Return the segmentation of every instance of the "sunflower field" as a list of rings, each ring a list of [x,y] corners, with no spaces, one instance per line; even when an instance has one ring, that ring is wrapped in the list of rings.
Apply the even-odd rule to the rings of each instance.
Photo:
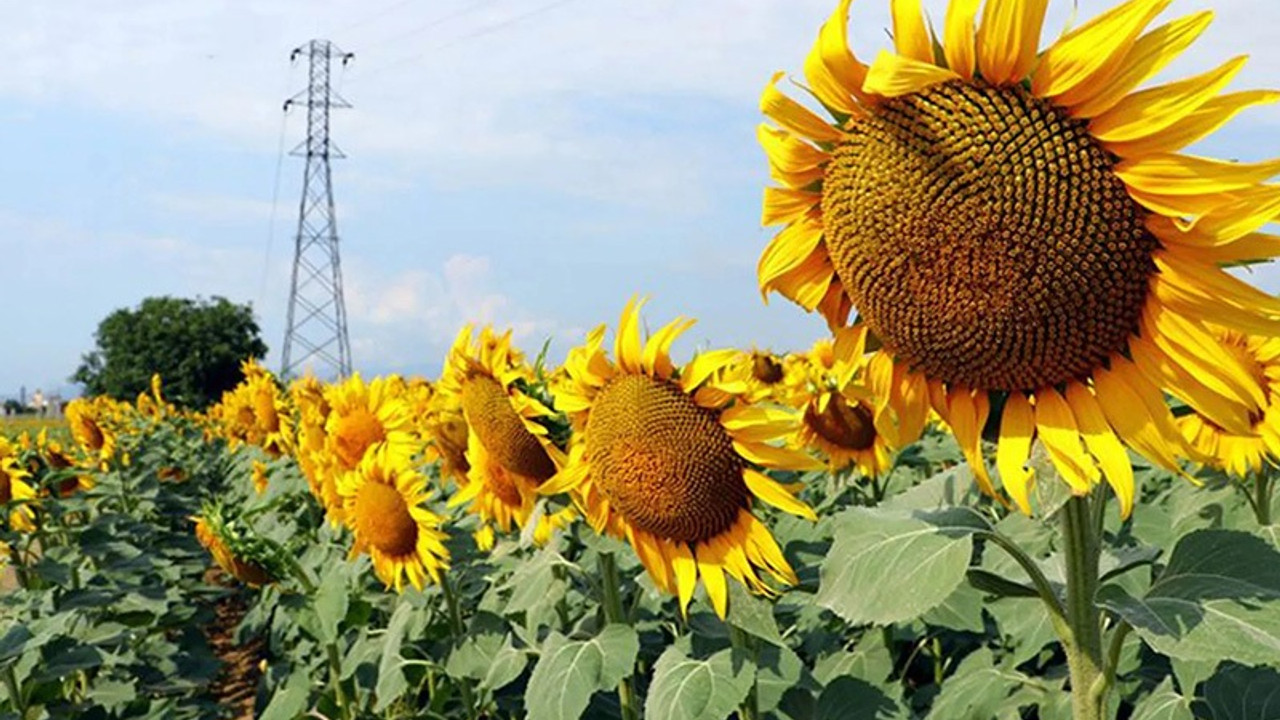
[[[803,102],[767,83],[759,135],[775,185],[765,190],[763,223],[781,228],[759,257],[758,286],[824,318],[829,330],[806,350],[706,349],[678,359],[671,347],[695,322],[682,316],[650,327],[637,297],[560,358],[527,355],[503,328],[464,326],[435,377],[279,378],[247,359],[242,382],[205,413],[177,409],[166,400],[161,377],[133,401],[83,397],[67,406],[67,427],[0,435],[0,541],[5,563],[0,608],[0,715],[9,718],[404,718],[904,720],[1278,720],[1280,703],[1280,301],[1246,282],[1237,268],[1280,256],[1280,237],[1263,231],[1280,215],[1280,162],[1230,162],[1179,153],[1250,106],[1280,100],[1273,91],[1222,92],[1243,59],[1191,78],[1140,88],[1209,25],[1209,11],[1149,27],[1173,0],[1128,0],[1039,47],[1046,0],[950,0],[942,23],[927,23],[918,0],[893,0],[892,46],[864,65],[846,43],[850,0],[840,0],[804,63]]]

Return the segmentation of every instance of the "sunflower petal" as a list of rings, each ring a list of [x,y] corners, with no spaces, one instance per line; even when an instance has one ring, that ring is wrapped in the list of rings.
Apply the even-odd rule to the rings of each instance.
[[[764,443],[748,442],[735,439],[733,445],[739,455],[748,461],[767,468],[786,470],[819,470],[824,468],[822,463],[800,450],[769,445]]]
[[[882,50],[873,63],[867,74],[863,88],[865,92],[872,93],[891,98],[918,92],[934,85],[958,78],[957,74],[948,69],[939,67],[930,62],[924,62]]]
[[[824,174],[822,164],[829,160],[829,155],[785,130],[775,128],[766,124],[760,124],[757,129],[757,140],[765,151],[769,163],[771,177],[791,188],[802,188],[822,178]]]
[[[1269,90],[1250,90],[1228,94],[1210,99],[1193,113],[1156,134],[1132,141],[1107,143],[1107,148],[1121,157],[1136,157],[1161,152],[1176,151],[1208,135],[1224,125],[1243,109],[1258,105],[1270,104],[1280,101],[1280,92]]]
[[[1099,369],[1094,372],[1094,383],[1097,390],[1096,396],[1109,424],[1124,441],[1149,459],[1174,472],[1182,473],[1177,457],[1189,451],[1159,390],[1145,380],[1140,371],[1123,357],[1112,357],[1110,369]]]
[[[818,517],[809,506],[771,478],[747,467],[744,471],[744,479],[747,487],[753,495],[768,504],[790,514],[816,522]]]
[[[622,312],[619,324],[615,332],[615,345],[614,352],[616,363],[626,371],[632,373],[639,373],[641,360],[641,344],[639,311],[647,300],[634,297],[629,299]]]
[[[1135,491],[1134,474],[1127,452],[1110,427],[1100,406],[1090,390],[1081,383],[1073,382],[1067,385],[1066,399],[1070,405],[1086,447],[1098,462],[1108,483],[1119,501],[1121,518],[1128,518],[1132,511]]]
[[[790,223],[800,218],[821,203],[821,194],[803,190],[797,190],[788,188],[766,187],[764,193],[764,198],[761,225],[768,226]]]
[[[989,400],[985,391],[973,391],[966,388],[953,388],[948,395],[949,414],[947,418],[963,453],[973,473],[975,481],[983,492],[992,497],[998,497],[984,461],[981,443],[982,439],[981,434],[986,423],[989,411]]]
[[[1153,135],[1188,117],[1226,86],[1242,68],[1247,59],[1241,55],[1211,71],[1194,77],[1130,94],[1106,112],[1092,119],[1090,125],[1091,133],[1104,143],[1135,140]]]
[[[1013,392],[1009,396],[1001,416],[1000,434],[997,449],[997,467],[1005,490],[1020,510],[1028,516],[1033,514],[1028,497],[1034,478],[1034,470],[1024,467],[1030,453],[1035,428],[1034,414],[1028,399],[1020,392]]]
[[[1152,193],[1166,195],[1189,195],[1227,192],[1247,188],[1280,174],[1280,159],[1251,163],[1230,162],[1173,153],[1160,153],[1122,161],[1113,170],[1128,186]]]
[[[901,56],[924,63],[933,63],[933,42],[925,23],[920,0],[891,0],[891,11],[896,52]]]
[[[840,0],[836,8],[820,29],[817,40],[806,58],[804,68],[805,77],[816,97],[830,109],[851,116],[861,115],[863,111],[855,98],[866,101],[862,89],[867,69],[850,51],[847,40],[848,13],[851,0]]]
[[[778,90],[776,83],[786,73],[778,72],[773,75],[762,95],[760,105],[762,113],[776,122],[782,127],[806,138],[821,142],[835,142],[842,137],[841,131]]]
[[[698,353],[682,372],[680,380],[682,389],[687,393],[691,393],[715,373],[734,361],[742,354],[739,350],[729,348]]]
[[[698,573],[698,567],[693,554],[685,543],[676,542],[669,545],[668,549],[672,551],[669,559],[672,567],[682,616],[687,616],[687,609],[696,588]]]
[[[642,362],[642,369],[658,378],[667,379],[674,373],[674,366],[670,358],[670,348],[675,339],[685,332],[695,324],[697,320],[686,318],[677,318],[666,325],[650,337],[644,347]]]
[[[1085,451],[1070,407],[1064,398],[1054,388],[1046,388],[1036,393],[1035,418],[1037,434],[1062,478],[1076,495],[1086,495],[1099,479],[1099,472],[1093,461]]]
[[[716,542],[716,537],[698,545],[695,554],[699,572],[711,603],[717,615],[723,620],[727,614],[728,590],[724,570],[723,552]]]
[[[986,80],[997,86],[1020,81],[1027,76],[1035,60],[1048,0],[987,0],[983,9],[981,24],[978,30],[976,48],[979,71]]]
[[[952,0],[947,7],[944,30],[944,51],[948,67],[962,78],[968,80],[972,79],[976,65],[976,52],[975,19],[981,0]]]
[[[722,412],[720,416],[720,423],[731,436],[739,440],[761,442],[771,440],[785,435],[794,431],[799,421],[794,410],[757,405],[738,404]]]
[[[1062,96],[1082,86],[1096,93],[1096,88],[1105,87],[1133,46],[1134,41],[1150,22],[1169,5],[1172,0],[1130,0],[1105,12],[1066,34],[1043,53],[1032,77],[1032,93],[1039,97],[1051,98]],[[1070,106],[1079,100],[1063,98],[1059,103]]]

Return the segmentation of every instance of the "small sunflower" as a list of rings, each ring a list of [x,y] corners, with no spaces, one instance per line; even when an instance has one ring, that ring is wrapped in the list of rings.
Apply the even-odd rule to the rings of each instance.
[[[396,377],[379,377],[366,384],[357,372],[340,384],[326,387],[324,396],[330,410],[325,422],[325,447],[319,472],[320,499],[333,519],[340,522],[345,506],[338,496],[336,485],[340,477],[356,469],[366,456],[372,455],[386,466],[408,465],[420,447],[409,406],[395,391]]]
[[[31,474],[21,467],[17,454],[17,449],[5,436],[0,436],[0,506],[5,506],[11,503],[17,503],[9,512],[9,527],[20,532],[32,532],[36,530],[35,515],[31,505],[38,495],[35,490],[27,481]]]
[[[798,397],[803,396],[807,377],[806,366],[807,359],[804,355],[792,353],[780,356],[768,350],[754,349],[744,354],[727,373],[744,381],[749,389],[745,396],[749,402],[772,402],[793,407]]]
[[[232,448],[244,443],[260,447],[273,456],[279,456],[286,451],[289,432],[284,398],[273,375],[251,358],[243,362],[241,368],[243,379],[234,389],[225,392],[213,414],[219,422],[223,436],[227,438]]]
[[[1280,457],[1280,338],[1248,336],[1236,332],[1219,329],[1217,335],[1222,345],[1238,356],[1265,390],[1265,401],[1260,411],[1251,416],[1251,432],[1244,434],[1231,434],[1200,413],[1192,413],[1179,418],[1178,423],[1188,441],[1208,459],[1208,463],[1238,477],[1245,477],[1250,473],[1261,473],[1266,465],[1275,463]]]
[[[437,393],[430,402],[422,425],[427,444],[429,460],[440,460],[439,475],[441,479],[450,478],[459,487],[467,485],[470,466],[466,454],[469,432],[459,399],[446,393]]]
[[[450,507],[464,504],[486,524],[493,523],[501,533],[525,525],[531,515],[540,485],[557,473],[564,463],[564,453],[552,440],[551,426],[555,420],[555,413],[531,393],[537,379],[520,352],[512,347],[510,330],[500,335],[486,326],[474,340],[471,326],[462,328],[450,351],[438,388],[442,403],[455,402],[467,430],[464,458],[467,481],[449,501]],[[435,436],[437,450],[456,453],[455,439],[460,426],[439,429],[456,433],[440,442],[441,435]],[[448,459],[455,471],[459,466],[455,457]]]
[[[932,35],[917,0],[892,3],[895,51],[882,51],[869,67],[851,54],[845,37],[849,0],[840,0],[803,66],[810,91],[831,118],[826,120],[783,94],[770,81],[761,100],[762,111],[777,124],[758,131],[778,187],[766,189],[763,221],[784,226],[759,259],[759,284],[823,315],[832,327],[844,326],[853,307],[883,345],[889,375],[907,378],[891,384],[890,406],[898,413],[928,401],[954,432],[984,492],[997,493],[982,458],[981,432],[994,407],[1002,407],[997,465],[1008,496],[1026,513],[1033,473],[1024,467],[1033,438],[1038,438],[1073,493],[1086,494],[1105,475],[1127,516],[1133,506],[1134,480],[1125,445],[1170,469],[1199,454],[1185,442],[1162,398],[1164,390],[1232,433],[1246,433],[1266,398],[1246,366],[1204,326],[1207,319],[1244,334],[1275,336],[1280,329],[1280,302],[1224,271],[1223,265],[1280,256],[1280,237],[1258,232],[1280,212],[1279,160],[1239,164],[1183,154],[1178,150],[1209,134],[1247,107],[1280,100],[1271,90],[1218,94],[1244,65],[1239,57],[1196,77],[1134,91],[1187,47],[1209,24],[1211,12],[1199,12],[1143,32],[1170,0],[1131,0],[1071,30],[1041,52],[1037,47],[1048,0],[987,0],[951,0],[939,36]]]
[[[110,401],[104,398],[78,398],[69,402],[64,412],[73,438],[83,453],[91,459],[92,463],[105,469],[108,463],[115,454],[116,440],[115,434],[107,428],[106,419],[112,412]]]
[[[780,584],[793,584],[797,579],[767,527],[751,512],[754,498],[794,514],[815,520],[812,509],[754,466],[784,469],[814,469],[821,466],[803,453],[769,444],[794,430],[796,419],[790,410],[753,405],[743,399],[747,389],[741,381],[719,382],[720,373],[741,359],[737,350],[704,352],[678,371],[669,357],[670,344],[694,322],[678,318],[642,342],[638,304],[633,300],[623,309],[611,362],[603,348],[604,325],[589,334],[585,345],[572,349],[565,364],[568,380],[557,387],[556,404],[568,413],[576,431],[568,467],[542,489],[544,493],[569,492],[595,531],[628,540],[658,587],[678,597],[685,611],[700,577],[716,612],[723,618],[727,610],[726,573],[760,594],[774,591],[759,575],[761,570]]]
[[[60,442],[50,439],[46,428],[42,428],[37,435],[34,447],[36,452],[50,470],[57,471],[68,470],[78,467],[75,458],[65,450]],[[73,477],[68,478],[58,483],[56,488],[58,496],[65,497],[79,490],[89,490],[96,486],[96,482],[93,475],[89,473],[78,473]]]
[[[342,514],[355,539],[351,552],[353,558],[364,552],[369,553],[376,575],[389,587],[401,592],[406,577],[413,588],[422,589],[427,578],[439,584],[442,571],[448,568],[449,554],[443,543],[448,536],[439,529],[442,519],[422,506],[428,497],[428,486],[425,477],[405,464],[397,463],[390,456],[371,453],[364,456],[358,467],[345,473],[336,486],[343,508]]]

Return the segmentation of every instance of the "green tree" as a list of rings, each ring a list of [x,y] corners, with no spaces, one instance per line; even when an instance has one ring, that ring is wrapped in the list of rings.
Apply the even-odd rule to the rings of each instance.
[[[167,399],[181,406],[200,409],[207,407],[241,380],[240,364],[247,358],[261,358],[268,352],[250,306],[236,304],[216,295],[211,300],[164,297],[145,298],[136,309],[124,308],[114,311],[100,323],[95,333],[96,349],[82,356],[82,363],[70,380],[84,385],[86,394],[110,396],[119,399],[132,399],[149,388],[150,378],[156,372],[162,376]]]

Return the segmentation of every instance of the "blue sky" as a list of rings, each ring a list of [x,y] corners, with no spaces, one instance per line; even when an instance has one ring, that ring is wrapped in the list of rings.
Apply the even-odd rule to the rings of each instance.
[[[289,65],[288,51],[314,37],[328,37],[357,56],[334,80],[355,109],[335,112],[333,138],[349,156],[333,168],[355,366],[366,373],[409,372],[435,376],[453,333],[468,319],[511,326],[530,353],[551,336],[556,359],[589,327],[610,322],[633,292],[653,296],[646,317],[655,326],[680,313],[700,318],[677,354],[702,344],[802,348],[824,333],[823,323],[778,297],[764,306],[755,287],[754,264],[771,233],[759,227],[759,197],[768,177],[755,138],[758,93],[774,69],[798,74],[806,51],[832,4],[825,0],[559,0],[372,0],[365,2],[166,0],[68,1],[24,4],[7,11],[8,59],[0,84],[0,114],[6,170],[0,177],[0,245],[8,272],[0,290],[10,337],[0,365],[0,396],[16,395],[19,386],[64,389],[100,318],[150,295],[220,295],[255,306],[274,368],[279,361],[302,160],[281,155],[304,137],[303,112],[280,113],[281,101],[306,85],[304,64]],[[1167,18],[1215,6],[1219,18],[1197,45],[1164,74],[1168,78],[1208,69],[1233,54],[1253,54],[1233,88],[1280,87],[1280,50],[1267,35],[1280,21],[1280,5],[1267,0],[1176,0]],[[1252,110],[1200,149],[1207,154],[1250,160],[1276,155],[1280,107]],[[886,44],[887,0],[857,0],[851,32],[856,53],[867,59]],[[1053,0],[1045,38],[1069,21],[1071,1]],[[1254,276],[1268,290],[1280,289],[1280,277],[1266,267]],[[1109,3],[1080,0],[1079,17],[1090,17]],[[925,0],[933,18],[942,18],[942,1]]]

